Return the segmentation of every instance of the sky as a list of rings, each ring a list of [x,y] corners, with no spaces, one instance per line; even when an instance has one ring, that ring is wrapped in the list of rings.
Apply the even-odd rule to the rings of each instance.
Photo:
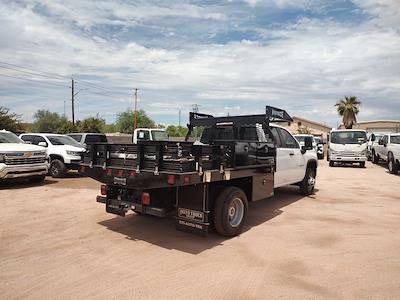
[[[400,119],[400,0],[318,0],[277,0],[177,1],[42,0],[10,1],[0,0],[0,104],[21,115],[24,122],[31,122],[37,109],[47,109],[71,117],[71,77],[75,80],[76,119],[99,115],[109,123],[115,121],[117,114],[133,107],[133,90],[138,87],[138,106],[159,124],[178,124],[181,110],[181,125],[186,124],[193,103],[199,105],[199,111],[217,116],[263,113],[266,105],[283,108],[293,115],[311,119],[334,127],[341,121],[333,105],[346,95],[356,95],[362,102],[357,120]]]

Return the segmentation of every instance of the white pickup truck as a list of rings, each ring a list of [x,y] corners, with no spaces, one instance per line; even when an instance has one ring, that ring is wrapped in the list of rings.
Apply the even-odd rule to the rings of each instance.
[[[392,134],[386,134],[382,136],[379,140],[378,145],[374,145],[372,149],[373,156],[372,161],[374,163],[378,163],[380,159],[384,160],[388,166],[389,172],[393,174],[397,174],[400,168],[400,133],[394,133]]]
[[[4,179],[19,178],[26,178],[33,182],[40,182],[44,180],[48,170],[48,161],[46,152],[42,147],[26,144],[14,134],[12,132],[1,130],[0,133],[0,181]]]
[[[44,147],[50,160],[50,166],[49,173],[52,177],[57,178],[65,176],[68,170],[73,170],[78,168],[82,153],[86,151],[86,149],[72,138],[68,136],[64,135],[48,133],[30,133],[28,134],[21,134],[20,138],[27,143]]]

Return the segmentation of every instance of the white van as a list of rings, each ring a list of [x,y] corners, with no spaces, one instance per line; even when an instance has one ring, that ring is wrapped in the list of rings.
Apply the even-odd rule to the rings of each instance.
[[[367,136],[365,130],[353,129],[347,129],[345,130],[332,130],[329,137],[328,152],[327,160],[329,161],[329,166],[333,167],[335,163],[359,163],[360,167],[365,167],[365,162],[367,159]]]

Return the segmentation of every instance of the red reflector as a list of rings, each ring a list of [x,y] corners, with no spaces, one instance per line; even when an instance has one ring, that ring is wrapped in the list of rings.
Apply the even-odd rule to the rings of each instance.
[[[107,195],[107,186],[105,185],[101,185],[101,195]]]
[[[85,166],[80,166],[79,171],[80,172],[82,173],[85,172]]]
[[[184,175],[184,183],[186,184],[190,183],[190,176],[186,175],[185,177]]]
[[[124,176],[123,175],[123,170],[118,170],[117,172],[117,176],[120,177]]]
[[[143,193],[142,194],[142,204],[145,205],[150,205],[150,194],[145,192]]]
[[[106,173],[108,177],[109,176],[112,176],[112,169],[107,169]]]
[[[173,175],[168,175],[168,184],[174,185],[173,184],[175,183],[175,176]]]
[[[138,175],[137,174],[135,170],[131,171],[129,175],[130,177],[134,177]]]

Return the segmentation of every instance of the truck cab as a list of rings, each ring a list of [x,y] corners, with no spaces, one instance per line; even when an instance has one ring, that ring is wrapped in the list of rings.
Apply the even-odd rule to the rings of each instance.
[[[351,129],[347,129],[345,130],[332,130],[329,137],[328,156],[329,166],[333,167],[335,163],[359,163],[360,167],[365,167],[365,163],[367,159],[367,136],[365,130]]]
[[[133,134],[132,141],[135,145],[139,142],[150,141],[168,141],[168,135],[165,129],[151,128],[138,128],[136,129],[135,129]]]
[[[288,131],[284,127],[271,123],[268,130],[259,124],[248,126],[244,126],[237,130],[225,124],[216,128],[205,128],[200,139],[201,144],[208,145],[210,141],[221,140],[235,140],[240,141],[236,146],[235,152],[244,158],[238,163],[246,165],[250,164],[249,160],[258,158],[258,162],[261,162],[259,155],[260,152],[256,144],[268,141],[274,142],[276,146],[276,171],[274,175],[274,188],[293,184],[297,184],[303,180],[306,175],[307,166],[313,165],[312,181],[314,185],[317,166],[317,154],[315,150],[316,144],[312,136],[305,136],[301,143]]]

